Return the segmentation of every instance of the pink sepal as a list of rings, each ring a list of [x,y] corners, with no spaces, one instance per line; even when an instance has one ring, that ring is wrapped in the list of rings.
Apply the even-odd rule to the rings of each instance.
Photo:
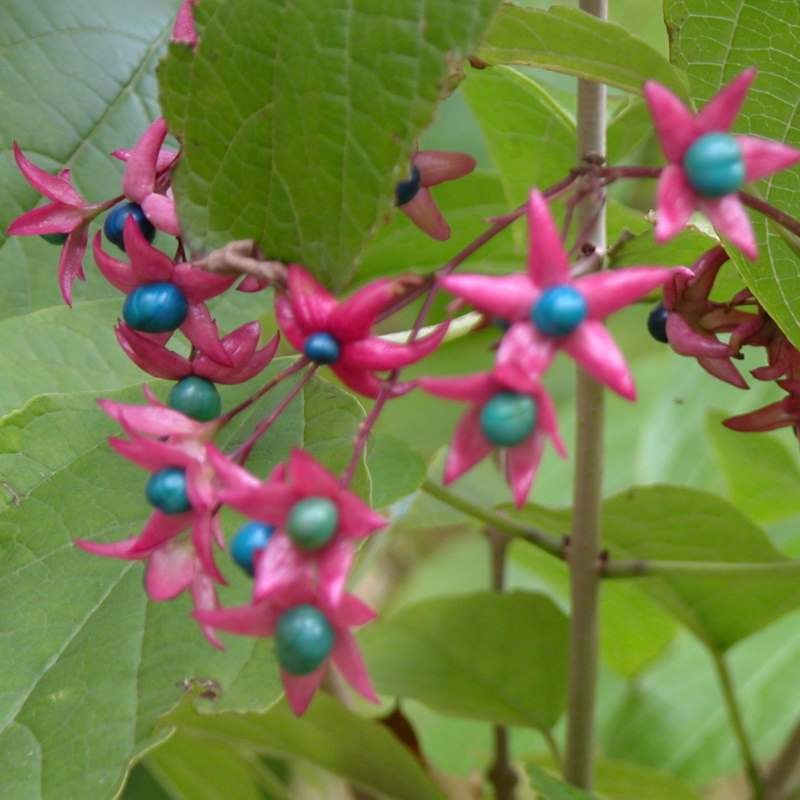
[[[440,211],[427,188],[421,186],[413,198],[399,207],[400,211],[410,218],[415,225],[432,238],[439,241],[445,241],[449,239],[451,234],[450,227]]]

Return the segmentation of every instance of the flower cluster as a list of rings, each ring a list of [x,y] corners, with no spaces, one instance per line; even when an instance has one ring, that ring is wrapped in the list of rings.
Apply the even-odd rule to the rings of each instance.
[[[573,265],[545,193],[533,188],[526,207],[529,247],[526,269],[505,276],[443,273],[429,280],[415,276],[377,279],[341,300],[330,294],[303,264],[279,264],[275,280],[206,271],[207,262],[189,260],[170,183],[182,154],[165,147],[168,125],[159,118],[132,148],[112,153],[126,164],[119,196],[89,204],[73,187],[68,169],[52,175],[32,163],[15,144],[14,154],[22,176],[50,202],[12,221],[9,234],[42,236],[61,246],[59,281],[64,300],[71,304],[74,279],[82,279],[91,223],[106,214],[91,249],[101,275],[125,296],[115,334],[124,353],[148,375],[173,382],[166,404],[147,386],[144,404],[99,403],[125,434],[109,440],[116,452],[149,474],[142,493],[153,510],[139,534],[114,543],[79,539],[80,548],[100,556],[145,562],[145,590],[157,602],[190,592],[196,621],[212,646],[223,647],[217,632],[272,637],[289,703],[298,714],[304,712],[331,665],[337,668],[354,689],[371,701],[377,699],[352,632],[375,614],[346,588],[358,545],[386,528],[389,521],[349,489],[353,471],[383,403],[415,389],[466,405],[449,447],[443,479],[450,484],[492,453],[502,467],[517,506],[527,502],[547,442],[562,458],[567,455],[544,376],[560,352],[575,361],[587,374],[625,399],[635,400],[634,380],[624,357],[604,324],[609,316],[663,288],[663,299],[647,321],[653,335],[724,381],[747,388],[734,362],[746,345],[766,348],[767,364],[752,373],[760,380],[776,380],[789,397],[768,407],[727,421],[736,430],[763,430],[800,423],[800,356],[746,289],[727,302],[710,299],[716,278],[729,256],[723,246],[715,246],[690,268],[647,265],[586,273],[584,262]],[[754,75],[747,71],[695,116],[663,87],[651,83],[644,87],[669,164],[660,175],[656,238],[667,239],[685,225],[694,209],[702,209],[727,239],[753,258],[756,246],[738,194],[741,185],[799,161],[800,153],[781,144],[727,133]],[[349,468],[336,476],[306,450],[296,448],[264,478],[244,466],[254,446],[313,376],[327,368],[340,383],[376,404],[357,439]],[[400,370],[427,358],[446,340],[447,320],[421,337],[422,316],[403,343],[375,334],[376,325],[418,294],[440,290],[475,308],[502,332],[490,369],[475,374],[400,380]],[[411,157],[410,176],[396,185],[396,206],[427,235],[443,241],[451,233],[429,189],[467,174],[476,166],[470,155],[422,150]],[[208,304],[228,290],[257,291],[272,289],[279,332],[263,344],[260,323],[253,321],[222,334]],[[263,395],[296,374],[296,384],[238,448],[225,453],[215,441],[226,425]],[[273,363],[282,335],[298,357],[227,413],[217,385],[242,384],[260,376]],[[228,583],[217,559],[223,550],[253,581],[249,603],[223,608],[219,590]],[[199,45],[193,14],[195,0],[183,0],[172,39],[193,48]],[[227,541],[219,518],[226,507],[248,520]],[[169,236],[175,238],[174,258],[163,251]]]

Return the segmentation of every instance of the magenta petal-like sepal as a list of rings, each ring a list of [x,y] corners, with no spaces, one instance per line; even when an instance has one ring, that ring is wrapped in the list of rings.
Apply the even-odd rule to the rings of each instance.
[[[757,248],[748,217],[735,191],[721,197],[702,196],[691,187],[683,162],[685,155],[698,139],[710,133],[728,133],[744,102],[748,90],[756,75],[755,69],[747,69],[726,86],[695,115],[689,110],[665,87],[651,81],[645,83],[644,94],[651,111],[658,136],[668,163],[659,180],[657,203],[656,239],[663,242],[673,237],[686,225],[693,211],[698,210],[706,214],[721,236],[726,237],[750,259],[757,258]],[[747,136],[736,136],[744,165],[745,179],[749,181],[760,179],[800,162],[800,151],[778,142]]]
[[[196,610],[194,616],[203,625],[237,634],[263,637],[273,635],[278,620],[284,612],[299,605],[313,605],[324,615],[334,631],[334,646],[328,659],[311,673],[301,676],[282,670],[281,675],[288,701],[294,712],[299,715],[305,712],[331,665],[335,666],[352,687],[368,700],[376,703],[377,699],[364,663],[351,629],[365,624],[374,618],[374,612],[352,595],[344,592],[336,603],[320,595],[301,582],[289,586],[281,593],[269,599],[233,608],[210,610]]]

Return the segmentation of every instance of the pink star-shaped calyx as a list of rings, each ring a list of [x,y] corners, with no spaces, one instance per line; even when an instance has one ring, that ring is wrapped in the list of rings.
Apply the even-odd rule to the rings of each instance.
[[[223,502],[250,518],[274,526],[276,530],[268,544],[256,557],[254,595],[257,601],[280,595],[288,585],[301,581],[316,587],[321,594],[335,604],[341,596],[352,559],[354,543],[371,535],[388,525],[388,520],[373,510],[354,494],[341,486],[339,480],[304,450],[295,449],[285,465],[279,465],[264,483],[259,481],[218,451],[212,450],[212,459],[216,473],[225,487],[220,495]],[[328,515],[331,524],[322,537],[311,541],[302,537],[302,530],[298,520],[304,509],[310,509],[313,515],[315,503],[321,513]]]
[[[559,433],[556,410],[549,395],[538,380],[519,364],[510,361],[507,349],[493,371],[461,377],[424,377],[418,380],[421,388],[434,395],[453,401],[468,403],[469,407],[457,425],[445,464],[444,483],[448,484],[456,480],[491,453],[498,452],[502,460],[506,477],[517,505],[521,507],[526,501],[535,477],[548,438],[561,457],[566,457],[566,451]],[[514,337],[519,333],[511,330],[508,335]]]
[[[15,160],[20,171],[30,185],[51,202],[20,215],[9,224],[7,234],[17,236],[42,236],[59,235],[66,236],[62,246],[58,267],[59,285],[63,299],[68,305],[72,305],[72,285],[75,279],[84,280],[83,259],[87,248],[89,224],[101,212],[110,206],[113,202],[90,204],[73,187],[69,168],[62,170],[56,175],[52,175],[28,160],[15,141],[13,148]]]
[[[221,341],[216,326],[205,301],[226,291],[236,281],[235,277],[211,274],[185,262],[175,262],[147,241],[133,217],[129,215],[123,230],[125,249],[131,263],[120,262],[102,249],[102,235],[98,232],[93,243],[94,257],[100,271],[113,286],[128,295],[141,286],[161,282],[174,284],[186,298],[188,311],[180,329],[195,347],[214,361],[226,366],[231,366],[231,356]],[[157,335],[154,341],[164,342],[164,335]]]
[[[276,295],[276,314],[279,325],[291,344],[313,362],[328,365],[343,383],[358,393],[375,398],[386,384],[375,372],[390,371],[419,361],[438,347],[446,334],[447,323],[442,324],[433,333],[404,345],[371,335],[371,329],[381,312],[388,308],[406,291],[402,280],[388,278],[376,280],[360,289],[345,301],[339,302],[302,266],[294,264],[288,268],[287,290]],[[396,393],[407,391],[412,384],[395,386]]]
[[[603,323],[606,317],[643,297],[666,282],[675,270],[661,267],[640,266],[590,274],[577,278],[571,277],[569,258],[543,195],[535,189],[531,194],[527,213],[530,241],[527,273],[499,277],[473,274],[445,276],[440,281],[443,288],[487,314],[512,324],[501,344],[499,358],[504,361],[527,364],[530,376],[540,375],[546,370],[557,351],[564,350],[594,378],[627,399],[635,399],[634,381],[624,357]]]
[[[311,606],[323,614],[332,628],[333,644],[329,656],[315,669],[308,674],[296,675],[282,668],[281,677],[289,703],[295,713],[301,715],[306,711],[332,663],[352,687],[368,701],[378,702],[361,653],[351,629],[362,626],[375,618],[375,612],[352,594],[344,593],[335,605],[303,584],[296,584],[267,601],[256,601],[247,605],[210,611],[195,611],[195,617],[204,625],[236,634],[260,637],[274,636],[282,614],[300,606]]]
[[[747,92],[756,75],[755,68],[744,71],[714,97],[695,115],[667,88],[653,81],[645,82],[644,91],[668,165],[661,174],[658,185],[656,239],[662,242],[674,237],[687,223],[694,210],[703,211],[721,235],[729,240],[749,258],[757,258],[757,248],[750,220],[738,196],[738,190],[746,182],[755,181],[798,163],[800,151],[777,141],[746,135],[731,135],[729,131],[744,102]]]

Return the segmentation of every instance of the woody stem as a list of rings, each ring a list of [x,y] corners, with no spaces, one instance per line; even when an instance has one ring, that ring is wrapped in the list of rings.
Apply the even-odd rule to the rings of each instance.
[[[600,511],[602,482],[604,399],[602,386],[579,368],[577,376],[576,433],[576,454],[572,533],[569,552],[571,611],[570,651],[565,776],[570,783],[590,790],[593,780],[594,750],[594,732],[598,663],[598,610],[599,578],[596,567],[601,548]],[[605,150],[606,110],[606,89],[604,85],[579,79],[577,114],[579,160],[589,155],[603,155]],[[605,216],[602,197],[590,195],[577,207],[578,229],[585,232],[585,240],[602,253],[606,244]],[[608,0],[581,0],[580,9],[605,20],[608,14]]]

